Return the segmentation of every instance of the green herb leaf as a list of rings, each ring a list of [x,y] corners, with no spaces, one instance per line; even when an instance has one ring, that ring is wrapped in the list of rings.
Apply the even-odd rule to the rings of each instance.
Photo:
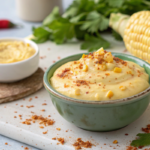
[[[105,0],[108,2],[109,6],[116,7],[121,7],[123,4],[125,0]]]
[[[123,39],[116,31],[112,30],[112,34],[115,39],[119,41],[122,41]]]
[[[86,13],[82,13],[70,19],[70,22],[75,23],[76,23],[86,16]]]
[[[75,34],[77,39],[80,40],[84,40],[85,34],[86,34],[88,33],[84,30],[81,30],[80,28],[81,26],[80,25],[76,25],[74,29],[75,29]]]
[[[63,43],[68,39],[72,39],[75,35],[74,28],[74,24],[70,23],[68,19],[62,18],[57,19],[59,20],[55,20],[48,26],[50,30],[51,29],[52,31],[54,40],[57,44],[61,44]]]
[[[86,34],[85,37],[85,42],[81,45],[81,49],[84,50],[88,49],[89,52],[94,51],[100,48],[100,47],[107,48],[108,48],[110,44],[108,43],[110,42],[108,42],[99,35],[97,36],[99,37],[97,37],[90,35]]]
[[[59,13],[59,8],[57,7],[55,7],[49,15],[44,19],[43,24],[44,26],[48,25],[53,21],[59,18],[60,17],[61,17]]]
[[[146,146],[150,145],[150,133],[140,133],[136,135],[140,138],[139,139],[133,140],[131,144],[131,146],[137,147],[142,146]]]
[[[48,39],[48,37],[38,38],[34,37],[36,38],[30,39],[36,43],[43,43],[47,41]]]
[[[87,15],[87,21],[81,26],[81,30],[87,30],[87,31],[92,33],[97,32],[100,30],[101,31],[102,31],[108,28],[109,22],[109,20],[107,18],[95,11],[92,12]]]
[[[95,1],[93,0],[74,0],[72,4],[67,9],[63,15],[63,17],[67,18],[74,17],[84,12],[92,12],[90,11],[94,10],[95,5]]]
[[[33,33],[34,37],[35,38],[31,39],[37,43],[42,43],[48,40],[50,35],[51,35],[51,32],[47,30],[43,27],[40,27],[32,29],[34,30]]]

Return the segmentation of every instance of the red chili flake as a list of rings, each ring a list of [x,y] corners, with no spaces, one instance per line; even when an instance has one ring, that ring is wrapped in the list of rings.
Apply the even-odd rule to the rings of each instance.
[[[125,135],[128,136],[127,132]]]
[[[43,134],[47,134],[48,131],[44,131],[46,132],[43,132]]]
[[[54,64],[56,61],[53,61]]]
[[[42,105],[47,105],[47,103],[43,103]]]
[[[150,124],[148,124],[146,128],[142,128],[142,131],[146,133],[150,133]]]
[[[61,57],[58,57],[58,59],[61,59]]]
[[[45,109],[40,110],[43,111],[45,111]]]
[[[28,100],[31,101],[33,99],[31,98]]]
[[[145,146],[140,146],[137,148],[141,149]]]
[[[89,92],[86,92],[87,95]]]
[[[8,145],[8,143],[5,143],[5,145]]]
[[[22,104],[20,107],[24,107]]]
[[[65,68],[65,70],[63,70],[61,74],[57,74],[58,77],[62,78],[67,76],[67,74],[66,73],[70,71],[70,68]]]
[[[35,98],[38,98],[36,95]]]

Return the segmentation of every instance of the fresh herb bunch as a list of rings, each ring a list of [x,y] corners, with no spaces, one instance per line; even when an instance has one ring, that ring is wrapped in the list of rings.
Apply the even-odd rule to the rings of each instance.
[[[119,12],[125,14],[131,15],[136,12],[138,11],[145,10],[150,10],[150,1],[148,0],[74,0],[73,2],[67,9],[63,15],[60,15],[58,6],[57,8],[56,6],[47,18],[43,21],[43,25],[37,28],[33,28],[33,33],[34,37],[35,38],[31,39],[37,43],[42,43],[48,40],[54,41],[54,42],[58,44],[62,44],[73,38],[84,41],[81,46],[81,49],[86,50],[88,49],[90,52],[95,50],[101,47],[107,48],[111,45],[108,41],[101,37],[100,33],[106,32],[110,31],[109,26],[109,17],[111,13],[115,13]],[[121,36],[114,31],[113,30],[112,35],[118,40],[122,40]]]

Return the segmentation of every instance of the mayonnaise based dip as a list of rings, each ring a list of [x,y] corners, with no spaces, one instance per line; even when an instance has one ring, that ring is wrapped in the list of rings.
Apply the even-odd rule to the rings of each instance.
[[[53,77],[49,80],[53,88],[62,94],[74,98],[84,100],[102,101],[109,100],[114,100],[129,97],[139,93],[143,91],[149,87],[149,77],[143,68],[133,62],[127,61],[122,60],[116,57],[112,56],[111,52],[104,51],[102,48],[97,51],[88,55],[83,55],[81,59],[77,61],[68,62],[60,67],[55,71]]]
[[[4,42],[0,42],[0,64],[14,63],[15,62],[21,61],[27,59],[35,54],[36,50],[35,52],[35,49],[30,46],[30,44],[22,42],[23,41],[6,41]]]

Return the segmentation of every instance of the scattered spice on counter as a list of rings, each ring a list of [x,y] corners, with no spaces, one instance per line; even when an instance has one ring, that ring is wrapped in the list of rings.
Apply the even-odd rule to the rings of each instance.
[[[31,122],[35,123],[37,121],[41,121],[39,122],[40,126],[42,123],[45,127],[46,126],[52,125],[56,122],[54,120],[50,119],[49,120],[46,116],[45,118],[42,116],[33,115],[31,118],[32,119],[26,119],[26,121],[23,121],[22,124],[31,125]],[[39,127],[42,128],[41,126]],[[44,127],[43,126],[43,128],[44,128]],[[46,133],[45,132],[45,134],[46,134]]]
[[[31,98],[28,100],[31,101],[33,99]]]
[[[127,132],[125,135],[128,136]]]
[[[34,113],[32,110],[31,113]]]
[[[46,56],[40,56],[40,59],[42,59],[46,58]]]
[[[56,140],[56,137],[55,137],[53,138],[52,139],[52,140]]]
[[[145,146],[140,146],[137,148],[141,149]]]
[[[48,117],[51,117],[49,114]]]
[[[8,145],[8,143],[5,143],[5,145]]]
[[[60,131],[62,129],[60,128],[56,128],[56,130]]]
[[[52,125],[56,122],[54,120],[50,119],[49,120],[46,116],[45,118],[42,116],[33,115],[32,118],[33,120],[37,120],[42,121],[38,124],[42,124],[46,126],[46,125],[50,126],[48,125]]]
[[[29,150],[29,148],[27,147],[25,147],[24,150]]]
[[[142,131],[146,133],[150,133],[150,124],[148,124],[146,128],[142,128]]]
[[[22,117],[22,115],[17,115],[20,117]]]
[[[22,105],[20,105],[20,107],[25,107]]]
[[[45,109],[40,110],[43,111],[45,111]]]
[[[31,125],[31,122],[29,121],[23,121],[22,124]]]
[[[17,113],[17,111],[14,111],[14,113]]]
[[[128,145],[126,150],[138,150],[138,148],[130,146],[129,147]]]
[[[34,105],[30,105],[32,106],[25,106],[28,108],[34,107]]]
[[[38,126],[42,129],[45,127],[43,126]]]
[[[47,103],[43,103],[42,105],[47,105]]]
[[[115,140],[114,139],[113,144],[117,144],[118,142],[119,141]]]
[[[56,61],[53,61],[54,64]]]
[[[35,98],[38,98],[36,95]]]
[[[60,59],[62,58],[58,56],[58,59]]]
[[[17,118],[15,115],[14,118]]]
[[[63,145],[65,141],[64,142],[64,138],[57,138],[58,141]]]
[[[85,142],[81,140],[83,139],[79,138],[78,138],[74,144],[72,145],[75,146],[75,149],[78,150],[80,148],[80,150],[83,146],[85,148],[90,148],[94,145],[90,142],[88,141]],[[77,149],[77,148],[78,148],[78,149]]]
[[[49,131],[45,131],[44,133],[43,131],[43,134],[47,134],[48,132]]]

